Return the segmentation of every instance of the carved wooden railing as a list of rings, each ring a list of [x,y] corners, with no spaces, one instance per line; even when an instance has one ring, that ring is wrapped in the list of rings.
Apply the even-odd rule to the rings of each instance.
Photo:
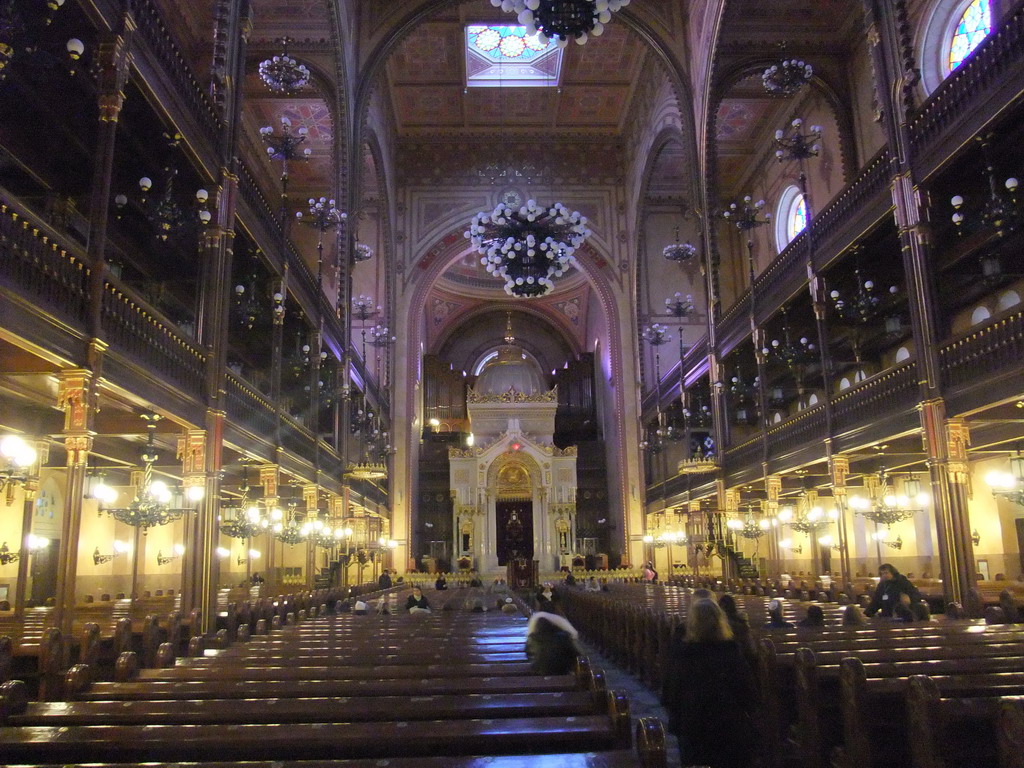
[[[943,382],[948,391],[977,384],[998,375],[1018,371],[1024,364],[1024,310],[1017,310],[982,328],[967,333],[940,349],[940,360]]]
[[[889,416],[893,416],[913,408],[919,400],[916,364],[911,361],[876,375],[835,397],[833,401],[833,428],[835,435],[872,423],[877,423]]]
[[[1017,87],[1008,76],[1009,71],[1019,69],[1024,58],[1024,6],[1020,6],[1014,13],[986,38],[958,68],[938,87],[924,104],[913,114],[908,123],[911,145],[916,158],[928,154],[929,146],[947,137],[951,127],[965,117],[984,112],[983,108],[990,99],[992,90],[1002,85]]]
[[[23,297],[39,304],[71,324],[80,327],[86,322],[89,303],[89,268],[85,265],[84,255],[78,248],[16,202],[5,192],[0,189],[0,280]]]
[[[725,467],[727,472],[733,472],[754,465],[761,466],[763,455],[763,434],[758,434],[743,443],[728,449],[725,453]]]
[[[665,499],[672,499],[690,490],[691,484],[691,477],[687,475],[676,475],[663,482],[654,483],[646,487],[645,491],[646,497],[646,501],[648,504]]]
[[[229,422],[240,425],[253,435],[273,443],[276,439],[277,416],[273,404],[241,379],[228,372],[226,379],[226,408]]]
[[[103,332],[112,349],[118,352],[123,352],[155,379],[173,382],[181,392],[199,400],[204,398],[205,356],[164,318],[130,290],[109,277],[104,286],[101,308]]]
[[[871,202],[884,198],[886,209],[892,201],[887,191],[891,180],[891,156],[888,148],[884,147],[866,163],[856,178],[849,184],[824,208],[814,216],[811,233],[814,239],[816,264],[820,267],[824,261],[829,260],[837,253],[848,246],[861,231],[857,228],[847,231],[858,213],[869,207]]]
[[[166,76],[172,80],[178,93],[212,145],[216,145],[219,129],[217,112],[207,94],[171,36],[153,0],[131,0],[130,5],[137,24],[137,33],[155,56]]]
[[[315,454],[316,441],[312,433],[305,427],[287,415],[283,414],[281,420],[281,447],[288,451],[311,462]]]
[[[822,442],[827,436],[827,424],[824,404],[819,404],[769,429],[767,434],[769,459],[788,455],[808,445],[817,445],[823,454]]]
[[[364,500],[372,502],[381,507],[388,507],[389,495],[387,489],[388,479],[383,479],[373,482],[367,480],[355,479],[350,479],[349,484],[352,491],[362,497]]]

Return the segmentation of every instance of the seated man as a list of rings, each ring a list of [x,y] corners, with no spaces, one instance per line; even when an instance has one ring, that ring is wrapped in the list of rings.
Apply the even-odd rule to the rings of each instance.
[[[922,596],[913,584],[892,565],[887,563],[881,565],[878,570],[879,581],[871,601],[865,612],[868,617],[880,612],[883,617],[892,617],[896,606],[900,601],[902,595],[907,595],[910,604],[924,600]]]
[[[408,598],[405,606],[409,613],[423,613],[431,611],[429,603],[423,594],[422,589],[418,586],[414,586],[412,593]]]

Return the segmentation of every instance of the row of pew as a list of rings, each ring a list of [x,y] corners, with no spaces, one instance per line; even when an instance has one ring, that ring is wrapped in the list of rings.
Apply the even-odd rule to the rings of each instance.
[[[825,604],[826,627],[764,629],[768,599],[758,595],[735,595],[741,610],[746,610],[757,646],[756,669],[760,692],[758,725],[764,763],[773,768],[856,768],[894,766],[917,768],[989,767],[1023,768],[1024,752],[1024,624],[987,625],[977,620],[936,620],[906,625],[876,618],[864,626],[842,627],[839,606]],[[677,628],[684,623],[693,590],[669,585],[613,585],[608,592],[590,593],[562,586],[556,593],[562,609],[583,634],[613,658],[629,665],[654,689],[658,687]],[[799,619],[806,607],[784,600],[787,620]]]
[[[24,682],[12,680],[0,685],[0,751],[6,764],[25,766],[62,766],[191,763],[197,768],[285,765],[312,760],[319,766],[424,766],[514,768],[587,768],[664,767],[664,731],[657,720],[643,718],[633,728],[627,697],[606,687],[603,673],[581,658],[574,674],[546,676],[533,673],[524,654],[526,617],[493,611],[448,610],[410,616],[401,609],[407,591],[399,587],[383,593],[388,611],[356,616],[341,601],[323,602],[313,593],[268,616],[240,611],[212,637],[193,637],[187,656],[174,655],[169,639],[158,645],[152,664],[144,665],[142,650],[124,650],[118,655],[114,680],[104,680],[87,656],[65,672],[59,692],[34,701]]]

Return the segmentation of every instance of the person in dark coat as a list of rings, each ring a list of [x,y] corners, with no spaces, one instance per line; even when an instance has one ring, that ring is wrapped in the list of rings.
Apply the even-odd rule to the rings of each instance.
[[[447,581],[443,573],[437,577],[435,584],[435,591],[443,591],[447,590]]]
[[[687,619],[685,639],[672,648],[663,686],[662,701],[669,714],[669,731],[678,736],[683,765],[699,765],[714,768],[747,768],[751,765],[756,727],[752,718],[758,701],[752,672],[734,638],[726,616],[712,600],[701,599],[692,604]]]
[[[389,572],[386,568],[379,577],[378,581],[378,585],[380,589],[387,589],[392,587],[392,580]]]
[[[556,613],[556,608],[554,602],[554,596],[551,583],[546,581],[535,595],[534,602],[535,610],[539,612]]]
[[[526,653],[535,672],[547,675],[558,675],[572,673],[577,657],[581,654],[576,642],[578,634],[574,627],[562,616],[544,612],[535,612],[530,618],[526,643]]]
[[[768,604],[768,609],[769,621],[764,625],[764,629],[792,628],[793,624],[785,620],[783,616],[783,605],[780,599],[772,599]]]
[[[824,613],[821,607],[817,605],[810,605],[807,609],[806,617],[797,624],[802,627],[820,628],[825,626],[825,618]]]
[[[726,617],[733,632],[735,642],[739,645],[744,656],[753,664],[756,659],[757,651],[751,632],[747,615],[739,611],[734,597],[728,593],[721,597],[718,603]]]
[[[418,611],[430,611],[430,605],[419,586],[414,586],[412,592],[407,599],[405,607],[409,612]]]
[[[915,586],[891,564],[886,563],[880,566],[878,571],[880,579],[870,603],[865,612],[868,617],[880,612],[883,617],[892,617],[896,606],[901,601],[901,595],[907,595],[911,603],[923,600],[922,596]]]

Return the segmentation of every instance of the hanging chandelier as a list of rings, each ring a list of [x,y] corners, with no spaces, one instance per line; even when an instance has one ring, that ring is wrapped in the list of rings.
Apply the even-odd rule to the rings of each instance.
[[[680,229],[677,225],[674,229],[674,242],[666,246],[662,251],[663,257],[667,260],[681,264],[687,262],[692,259],[697,255],[697,247],[690,242],[680,243]]]
[[[1003,184],[1006,194],[1001,191],[997,182],[994,164],[991,154],[990,137],[977,137],[981,148],[988,185],[989,196],[980,210],[980,221],[986,226],[996,230],[998,236],[1002,237],[1017,228],[1022,219],[1021,202],[1016,196],[1020,183],[1016,177],[1006,178]],[[958,235],[962,234],[966,216],[961,209],[965,202],[964,196],[957,194],[950,199],[954,212],[951,218],[956,227]]]
[[[783,339],[774,339],[761,351],[765,356],[778,362],[791,369],[799,368],[817,362],[819,358],[816,345],[806,337],[800,337],[795,343],[791,337],[791,333],[787,314],[783,311]]]
[[[141,416],[146,422],[147,440],[141,456],[145,465],[141,482],[137,487],[134,499],[126,508],[108,508],[101,506],[101,510],[106,512],[119,521],[144,530],[173,522],[195,508],[187,508],[175,503],[175,496],[165,481],[153,478],[153,464],[160,458],[155,448],[154,438],[157,424],[161,417],[156,414],[148,413]],[[198,502],[202,497],[204,489],[200,486],[189,487],[189,501]]]
[[[256,501],[249,499],[251,487],[247,478],[243,478],[243,483],[240,489],[242,494],[236,505],[222,507],[218,522],[221,533],[230,537],[244,539],[250,538],[260,533],[269,526],[269,518],[261,509]]]
[[[357,263],[361,263],[372,259],[374,255],[374,250],[369,245],[359,242],[361,243],[356,243],[353,253],[353,261]]]
[[[692,295],[688,294],[684,297],[681,292],[676,291],[673,296],[665,299],[665,306],[669,315],[679,319],[685,318],[693,312],[695,308]]]
[[[32,469],[38,458],[37,451],[28,443],[17,435],[10,434],[0,439],[0,491],[7,490],[8,500],[12,499],[14,488],[28,483],[33,477]]]
[[[526,27],[528,35],[538,34],[540,42],[546,43],[553,38],[560,47],[565,47],[571,38],[581,45],[586,43],[590,35],[599,36],[604,33],[604,27],[611,19],[611,14],[630,4],[630,0],[491,0],[492,7],[500,7],[503,11],[517,13],[519,23]]]
[[[836,315],[847,323],[866,324],[889,308],[899,292],[899,288],[893,284],[888,290],[888,297],[875,291],[875,282],[869,279],[862,279],[859,267],[854,270],[856,285],[854,294],[845,296],[838,290],[831,290],[830,295]]]
[[[268,88],[276,93],[289,94],[298,90],[307,85],[310,79],[310,72],[308,68],[288,55],[288,44],[292,42],[291,38],[286,37],[281,39],[282,53],[271,57],[261,62],[258,68],[261,79]]]
[[[359,480],[377,480],[386,478],[388,474],[387,466],[381,461],[362,461],[364,462],[350,463],[345,473],[346,477]]]
[[[762,537],[772,528],[773,524],[777,525],[777,519],[762,518],[758,519],[756,513],[757,507],[753,504],[748,504],[743,508],[741,517],[731,517],[726,524],[729,529],[738,536],[755,542]]]
[[[765,69],[762,74],[762,83],[767,92],[775,96],[791,96],[812,79],[813,75],[813,67],[802,60],[785,56],[785,44],[782,44],[782,59],[778,64],[773,64]]]
[[[552,278],[559,277],[577,263],[574,255],[590,235],[586,217],[575,211],[570,212],[562,203],[555,203],[549,208],[539,206],[535,200],[530,200],[517,210],[501,202],[491,213],[479,212],[464,235],[482,257],[481,262],[489,273],[505,280],[505,293],[520,298],[532,298],[546,295],[555,287]]]
[[[864,486],[867,493],[867,497],[854,495],[849,498],[849,506],[855,513],[880,525],[889,526],[909,519],[923,511],[929,500],[928,495],[922,492],[920,482],[912,475],[903,480],[903,493],[897,495],[886,471],[882,468],[876,476],[869,475],[864,477]]]
[[[988,473],[985,479],[995,496],[1007,499],[1020,506],[1024,506],[1024,454],[1019,449],[1016,455],[1010,458],[1010,473],[995,471]]]

